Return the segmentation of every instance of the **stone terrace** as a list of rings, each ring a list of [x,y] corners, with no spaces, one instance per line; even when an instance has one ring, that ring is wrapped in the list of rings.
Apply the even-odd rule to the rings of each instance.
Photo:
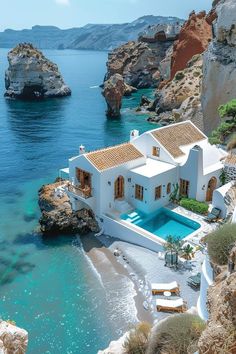
[[[158,254],[148,249],[122,241],[113,239],[103,235],[100,240],[114,252],[115,248],[121,251],[121,255],[117,258],[119,262],[123,264],[136,284],[139,291],[145,296],[146,300],[145,307],[148,305],[150,311],[152,311],[155,319],[160,320],[169,316],[169,313],[161,312],[156,312],[155,300],[158,298],[164,298],[164,296],[152,296],[150,285],[152,283],[163,283],[177,281],[180,287],[180,295],[187,303],[188,310],[192,307],[196,307],[199,295],[199,291],[193,289],[187,285],[187,278],[200,272],[205,253],[204,249],[196,251],[194,259],[191,261],[192,267],[186,267],[183,265],[177,269],[166,267],[164,265],[164,260],[159,259]],[[200,239],[218,227],[218,224],[214,223],[210,224],[204,221],[204,217],[187,210],[179,206],[173,205],[169,205],[169,208],[187,217],[191,218],[200,223],[202,227],[197,235],[189,238],[186,242],[190,243],[194,246],[198,246]],[[178,297],[172,296],[173,300]]]

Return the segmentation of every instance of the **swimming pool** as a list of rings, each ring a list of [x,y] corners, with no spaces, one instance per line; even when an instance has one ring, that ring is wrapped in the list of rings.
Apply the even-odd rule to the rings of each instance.
[[[170,235],[182,239],[186,237],[200,228],[201,226],[199,223],[192,220],[165,208],[161,208],[156,212],[148,215],[138,210],[137,209],[129,213],[121,215],[121,219],[136,225],[145,230],[160,237],[160,238],[165,239]]]

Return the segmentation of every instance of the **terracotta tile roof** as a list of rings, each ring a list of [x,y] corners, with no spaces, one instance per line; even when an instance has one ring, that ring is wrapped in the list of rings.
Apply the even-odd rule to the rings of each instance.
[[[202,140],[206,138],[204,134],[199,131],[196,127],[189,122],[185,122],[175,125],[171,125],[164,128],[158,129],[150,133],[154,136],[154,138],[158,140],[174,158],[182,157],[184,154],[180,147],[186,145],[192,144]]]
[[[236,155],[234,154],[230,155],[228,155],[225,160],[225,163],[232,164],[232,165],[236,165]]]
[[[104,170],[121,165],[127,162],[143,157],[142,153],[138,150],[130,143],[126,143],[119,145],[99,150],[85,154],[87,158],[97,169],[101,171]]]

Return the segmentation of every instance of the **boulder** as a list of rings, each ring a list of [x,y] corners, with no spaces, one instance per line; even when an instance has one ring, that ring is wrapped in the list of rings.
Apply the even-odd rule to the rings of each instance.
[[[233,0],[222,0],[215,3],[216,7],[217,19],[213,26],[214,30],[214,38],[208,49],[204,54],[203,61],[203,79],[202,96],[201,101],[203,110],[204,130],[205,134],[209,134],[218,126],[220,119],[218,112],[218,107],[236,97],[236,87],[235,83],[236,73],[236,31],[235,27],[236,21],[236,2]]]
[[[106,111],[107,116],[111,118],[115,118],[120,116],[120,111],[122,103],[122,97],[124,96],[126,87],[123,78],[120,74],[114,74],[114,75],[110,77],[107,81],[104,82],[104,87],[102,92],[104,97],[105,97],[107,104],[107,113]]]
[[[78,211],[73,211],[69,198],[66,193],[60,194],[57,193],[57,188],[61,186],[63,182],[57,182],[48,185],[44,185],[39,191],[39,206],[42,214],[39,221],[41,230],[44,234],[74,234],[78,233],[81,234],[85,234],[89,232],[99,232],[99,227],[96,220],[92,210],[86,209],[82,209]]]
[[[16,326],[13,322],[0,320],[0,354],[25,354],[27,349],[28,341],[28,335],[27,331]]]
[[[186,68],[188,62],[194,55],[203,53],[207,48],[212,38],[212,34],[211,25],[207,21],[207,16],[205,12],[201,12],[197,14],[194,12],[192,12],[189,17],[188,21],[186,21],[181,30],[178,39],[174,44],[173,52],[171,62],[171,79],[173,79],[177,72],[182,70]]]
[[[71,95],[71,90],[65,83],[58,69],[57,65],[47,59],[42,52],[33,47],[31,44],[24,44],[26,43],[18,45],[8,53],[8,58],[9,66],[5,74],[5,84],[6,90],[5,95],[6,97],[22,99],[40,99],[52,97],[59,97]]]

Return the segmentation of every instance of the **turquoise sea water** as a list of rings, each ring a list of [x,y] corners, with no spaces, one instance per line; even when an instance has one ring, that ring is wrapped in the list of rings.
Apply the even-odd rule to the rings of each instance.
[[[150,215],[146,215],[138,210],[136,210],[129,214],[123,214],[121,217],[122,219],[132,223],[164,239],[165,239],[170,235],[183,239],[201,227],[200,224],[192,220],[165,208],[161,208],[156,212]]]
[[[98,349],[102,348],[128,328],[133,319],[132,314],[126,312],[128,307],[133,309],[127,297],[131,291],[125,282],[119,291],[109,293],[107,289],[112,289],[112,284],[106,288],[83,251],[80,240],[74,237],[66,237],[62,235],[56,239],[46,239],[34,232],[39,215],[37,203],[37,191],[41,185],[54,180],[60,168],[66,167],[68,158],[78,153],[79,144],[84,144],[88,150],[94,149],[128,140],[130,130],[136,128],[142,132],[154,126],[146,122],[144,115],[135,115],[130,107],[136,107],[143,91],[139,92],[132,97],[124,100],[122,116],[119,120],[107,120],[104,113],[106,107],[98,86],[102,81],[106,70],[105,65],[108,53],[102,52],[76,51],[45,51],[46,56],[58,64],[67,84],[72,88],[72,97],[36,102],[23,102],[4,99],[4,72],[7,66],[7,50],[0,48],[0,177],[0,315],[5,319],[11,319],[29,332],[29,354],[96,353]]]

